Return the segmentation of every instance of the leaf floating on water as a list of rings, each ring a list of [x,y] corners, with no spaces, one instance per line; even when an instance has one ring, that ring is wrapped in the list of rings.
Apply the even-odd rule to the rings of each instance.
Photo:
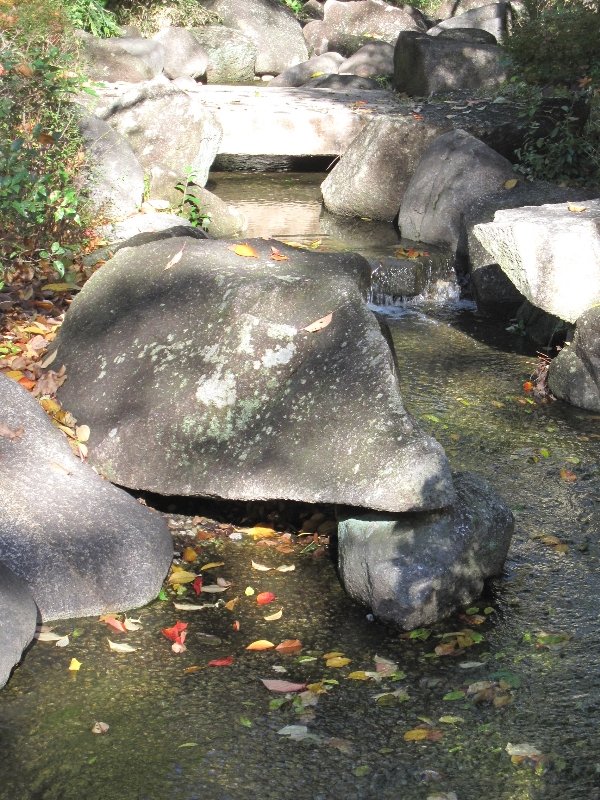
[[[200,569],[202,571],[213,569],[219,567],[224,566],[224,562],[220,561],[221,562],[209,562],[201,566]]]
[[[246,243],[232,245],[227,248],[233,252],[237,255],[242,257],[255,258],[259,258],[258,252],[250,245]]]
[[[186,748],[190,748],[198,746],[198,742],[187,742],[180,744],[178,747],[178,749]]]
[[[331,323],[332,319],[332,313],[330,313],[325,316],[317,320],[303,328],[304,331],[310,333],[316,332],[325,328]]]
[[[371,767],[368,765],[359,765],[353,770],[353,774],[357,777],[363,777],[371,773]]]
[[[351,680],[358,680],[363,681],[370,680],[370,676],[366,672],[361,670],[362,671],[356,671],[349,673],[346,677]]]
[[[283,609],[278,610],[280,611],[275,612],[272,614],[264,616],[263,619],[266,621],[275,621],[281,619],[281,618],[283,614]]]
[[[239,601],[239,597],[236,597],[231,600],[225,603],[224,606],[228,611],[232,612],[235,608]]]
[[[260,679],[264,686],[270,691],[282,693],[303,691],[306,687],[306,683],[296,683],[278,679]]]
[[[445,701],[455,701],[460,700],[465,698],[465,692],[460,690],[454,690],[445,694],[442,699]]]
[[[245,597],[246,596],[252,596],[255,594],[255,590],[253,587],[249,586],[244,590]]]
[[[190,583],[196,579],[196,574],[179,568],[174,568],[171,573],[167,582],[171,585],[176,584],[183,584]]]
[[[180,654],[186,651],[187,648],[183,641],[175,641],[171,646],[171,650],[176,654]]]
[[[270,603],[277,599],[276,598],[275,594],[271,592],[263,592],[256,595],[256,600],[257,604],[261,605],[265,605]]]
[[[182,559],[187,563],[192,563],[197,560],[198,555],[196,551],[193,547],[188,546],[183,549],[182,555]]]
[[[351,663],[351,659],[345,657],[337,656],[326,660],[326,666],[332,668],[341,668]]]
[[[215,609],[215,604],[211,603],[199,604],[185,603],[180,603],[174,602],[173,605],[176,610],[190,611],[190,612],[203,610],[209,608]]]
[[[299,652],[302,648],[302,642],[297,639],[286,639],[277,645],[275,649],[279,652],[283,654],[291,654]]]
[[[253,642],[246,647],[246,650],[255,651],[262,651],[275,648],[274,643],[264,639],[262,640],[257,640]]]
[[[106,722],[95,721],[90,731],[94,734],[102,735],[108,732],[110,726]]]
[[[127,631],[134,632],[139,630],[143,627],[140,620],[131,618],[125,617],[123,624]]]
[[[112,651],[124,654],[127,653],[132,653],[138,649],[126,643],[117,643],[110,641],[112,640],[107,639],[111,651]]]
[[[512,178],[507,180],[506,180],[503,185],[505,189],[512,189],[516,187],[518,183],[518,179],[516,178]]]
[[[463,717],[451,715],[445,715],[439,718],[439,722],[445,724],[457,724],[461,723],[465,721]]]
[[[576,473],[571,470],[567,468],[562,468],[560,471],[560,477],[563,481],[568,482],[573,482],[577,481],[577,477]]]
[[[259,563],[252,560],[251,563],[252,568],[256,570],[261,571],[267,572],[272,570],[272,568],[268,566]]]
[[[173,626],[167,628],[161,629],[161,631],[165,637],[174,642],[182,640],[181,639],[182,634],[185,632],[189,624],[178,620]]]
[[[233,665],[234,661],[233,656],[229,656],[221,659],[215,659],[208,662],[208,666],[215,667],[222,667],[229,666]]]
[[[70,672],[71,671],[76,672],[74,671],[79,671],[82,665],[82,662],[79,662],[76,658],[72,658],[68,668]]]

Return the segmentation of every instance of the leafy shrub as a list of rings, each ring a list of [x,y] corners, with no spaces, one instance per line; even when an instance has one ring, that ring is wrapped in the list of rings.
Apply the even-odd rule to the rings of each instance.
[[[507,40],[506,47],[512,62],[514,72],[530,84],[547,85],[573,85],[578,81],[587,83],[600,81],[600,14],[598,9],[580,0],[559,0],[553,3],[528,0],[525,12],[519,15]]]
[[[107,38],[119,35],[120,30],[114,14],[105,8],[106,4],[105,0],[65,0],[65,13],[69,20],[75,28],[82,29],[98,37]]]
[[[106,5],[108,9],[114,12],[117,22],[122,25],[135,27],[145,36],[151,36],[163,27],[170,26],[177,26],[191,28],[220,22],[219,15],[205,8],[196,0],[107,0]]]
[[[74,48],[69,39],[70,24],[60,0],[22,0],[12,6],[4,6],[0,18],[0,214],[3,229],[0,238],[0,281],[10,280],[17,273],[32,275],[42,267],[50,265],[62,274],[68,242],[74,239],[81,224],[81,198],[76,186],[76,176],[83,160],[72,96],[83,85],[76,69]]]

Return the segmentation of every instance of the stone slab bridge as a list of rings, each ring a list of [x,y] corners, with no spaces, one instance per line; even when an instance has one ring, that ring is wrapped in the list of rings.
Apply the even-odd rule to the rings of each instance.
[[[219,150],[219,154],[240,155],[322,156],[341,155],[364,126],[376,116],[397,113],[403,107],[393,92],[382,90],[371,90],[367,92],[275,87],[206,85],[198,88],[204,103],[214,114],[223,129],[223,138]]]

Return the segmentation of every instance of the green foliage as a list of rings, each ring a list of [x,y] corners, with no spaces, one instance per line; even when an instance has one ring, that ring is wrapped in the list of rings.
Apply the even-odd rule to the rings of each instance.
[[[177,26],[189,28],[200,27],[210,24],[215,24],[221,21],[218,15],[204,7],[196,0],[106,0],[106,7],[114,13],[117,21],[120,25],[134,26],[145,36],[151,36],[163,27],[172,26]]]
[[[195,184],[197,177],[196,172],[189,166],[185,171],[185,177],[184,181],[177,183],[175,188],[182,192],[182,197],[179,205],[177,209],[178,213],[188,219],[192,226],[201,228],[207,231],[211,220],[211,214],[203,210],[201,200],[193,194],[192,188]]]
[[[523,146],[516,151],[518,161],[517,170],[530,179],[536,179],[573,184],[600,185],[600,126],[595,108],[582,132],[574,111],[573,105],[578,99],[576,95],[566,96],[554,121],[549,125],[544,123],[542,113],[544,100],[542,93],[539,89],[528,87],[525,91],[527,99],[526,110],[521,115],[527,125],[527,133]]]
[[[546,2],[539,0],[529,0],[525,4],[526,11],[519,15],[507,40],[506,45],[515,73],[530,84],[547,85],[572,85],[579,81],[587,82],[600,80],[600,10],[592,4],[581,0]]]
[[[279,0],[280,3],[288,8],[296,15],[300,15],[302,11],[303,3],[301,0]]]
[[[76,70],[74,48],[69,37],[70,25],[59,0],[23,0],[2,17],[3,30],[0,36],[0,215],[3,235],[0,239],[0,280],[10,280],[18,271],[31,277],[41,267],[50,264],[62,275],[69,243],[81,225],[81,199],[76,186],[76,177],[82,161],[80,140],[72,97],[84,85]]]
[[[114,14],[105,8],[105,0],[64,0],[65,12],[69,20],[75,28],[82,29],[98,37],[103,38],[118,36],[120,31]]]

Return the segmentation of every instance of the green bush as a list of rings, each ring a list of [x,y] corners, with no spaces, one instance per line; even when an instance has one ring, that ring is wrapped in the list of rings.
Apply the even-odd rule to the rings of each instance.
[[[106,4],[105,0],[64,0],[65,12],[72,25],[76,28],[82,29],[98,37],[105,38],[118,36],[120,31],[114,14],[105,8]]]
[[[163,27],[170,26],[178,26],[192,28],[220,22],[219,15],[205,8],[196,0],[107,0],[106,7],[113,12],[118,23],[124,26],[134,26],[145,36],[151,36]]]
[[[69,244],[80,234],[82,201],[75,182],[83,159],[73,96],[83,85],[77,71],[74,45],[70,38],[70,24],[60,0],[22,0],[12,6],[4,6],[0,18],[0,216],[2,220],[2,235],[0,239],[0,281],[10,280],[16,275],[31,277],[42,268],[49,265],[62,274]]]
[[[563,0],[544,4],[530,0],[526,4],[526,10],[518,17],[506,42],[506,48],[511,59],[514,73],[530,84],[555,86],[559,85],[572,86],[580,82],[584,85],[600,81],[600,9],[581,0],[569,2]]]

